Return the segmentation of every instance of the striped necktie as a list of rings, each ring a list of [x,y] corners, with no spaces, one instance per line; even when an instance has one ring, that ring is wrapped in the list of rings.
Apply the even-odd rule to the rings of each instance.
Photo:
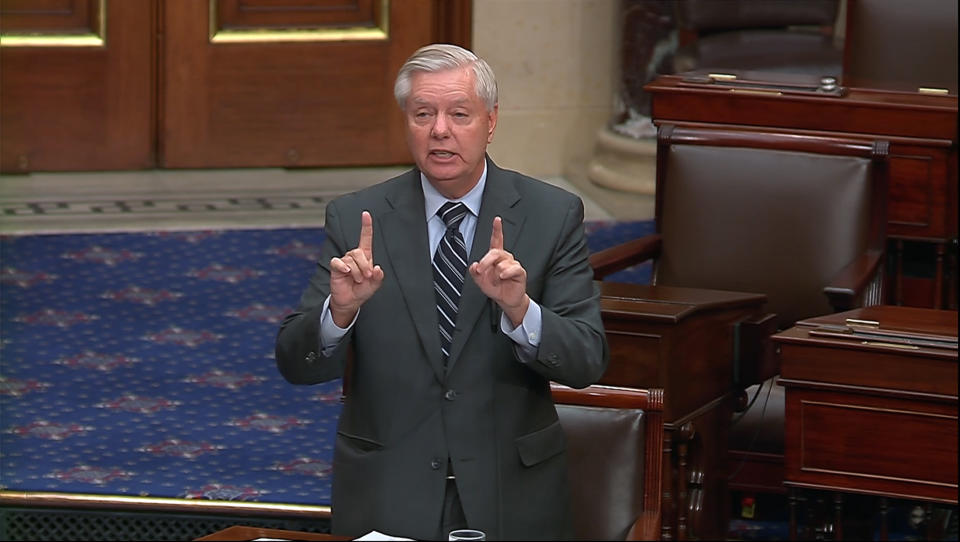
[[[449,355],[467,264],[466,248],[463,237],[459,230],[459,226],[469,210],[460,202],[447,202],[436,212],[446,225],[446,230],[435,252],[433,261],[434,283],[438,311],[442,356],[445,363]]]

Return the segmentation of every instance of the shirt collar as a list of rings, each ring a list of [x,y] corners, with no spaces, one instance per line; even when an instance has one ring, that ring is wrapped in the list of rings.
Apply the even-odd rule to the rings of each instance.
[[[458,201],[464,203],[465,205],[475,217],[479,216],[479,212],[487,175],[487,165],[484,161],[484,168],[478,183],[466,195],[456,200],[449,200],[437,191],[421,171],[420,176],[422,188],[425,200],[425,206],[426,220],[428,221],[435,215],[442,205],[448,201]]]

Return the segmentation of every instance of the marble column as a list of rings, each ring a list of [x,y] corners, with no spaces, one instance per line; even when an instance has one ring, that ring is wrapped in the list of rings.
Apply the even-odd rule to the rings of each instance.
[[[621,0],[620,7],[621,30],[620,57],[620,79],[616,97],[613,119],[596,134],[595,150],[587,169],[587,175],[593,183],[611,189],[642,194],[654,195],[655,189],[656,129],[650,118],[650,96],[641,88],[660,74],[672,73],[673,55],[677,46],[677,33],[674,13],[676,0]]]

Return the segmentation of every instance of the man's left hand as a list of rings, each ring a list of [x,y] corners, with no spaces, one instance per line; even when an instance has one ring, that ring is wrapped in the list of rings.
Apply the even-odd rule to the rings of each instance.
[[[501,308],[514,327],[520,325],[526,313],[530,300],[526,293],[526,271],[510,252],[503,250],[503,239],[502,218],[496,217],[493,222],[489,251],[477,262],[472,263],[469,268],[469,272],[483,293],[496,302]]]

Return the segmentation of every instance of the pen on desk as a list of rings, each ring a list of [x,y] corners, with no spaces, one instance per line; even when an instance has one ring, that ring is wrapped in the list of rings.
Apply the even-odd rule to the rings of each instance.
[[[849,325],[856,325],[874,327],[879,327],[880,324],[879,321],[873,320],[860,319],[850,318],[846,318],[845,322]]]
[[[893,348],[908,349],[915,350],[921,348],[916,345],[896,343],[873,341],[861,341],[861,344],[865,345],[878,346],[889,347]]]

